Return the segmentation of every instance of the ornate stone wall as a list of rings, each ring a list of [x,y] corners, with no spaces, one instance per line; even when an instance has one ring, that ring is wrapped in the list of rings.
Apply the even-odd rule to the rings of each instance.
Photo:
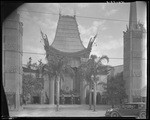
[[[23,27],[22,29],[23,24],[20,22],[19,21],[19,14],[17,14],[17,11],[15,11],[4,21],[3,26],[3,77],[4,75],[3,83],[5,90],[7,96],[7,93],[10,97],[10,93],[11,94],[15,96],[14,104],[16,109],[18,109],[20,105],[20,95],[22,92],[22,48],[22,43]],[[6,98],[9,99],[9,97]]]
[[[142,87],[142,81],[144,81],[143,76],[144,75],[143,68],[144,66],[143,61],[144,45],[143,47],[144,40],[143,36],[144,34],[144,30],[142,29],[135,29],[131,31],[127,30],[128,31],[124,32],[124,78],[126,81],[126,91],[129,96],[131,95],[131,96],[135,97],[136,96],[140,96],[140,91]],[[130,100],[132,101],[132,97],[131,98]]]

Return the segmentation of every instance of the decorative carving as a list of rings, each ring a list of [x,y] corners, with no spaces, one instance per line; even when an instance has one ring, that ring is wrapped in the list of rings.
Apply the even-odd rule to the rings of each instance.
[[[97,36],[97,33],[92,39],[91,37],[87,48],[88,49],[90,49],[91,51],[92,47],[92,46]]]
[[[22,75],[23,74],[23,70],[22,66],[20,66],[19,73],[20,74]]]
[[[5,67],[5,72],[7,73],[11,72],[9,73],[17,73],[22,74],[23,73],[22,66],[23,65],[20,64],[16,65],[10,65]]]
[[[10,67],[9,72],[17,72],[17,70],[16,66],[11,66],[11,69]]]
[[[31,68],[31,66],[32,58],[30,56],[29,61],[27,64],[27,67],[30,68]]]
[[[133,77],[141,77],[142,75],[142,74],[141,70],[133,70]]]
[[[19,66],[12,66],[8,67],[5,71],[5,72],[16,73],[18,72],[19,74]]]
[[[141,30],[145,30],[144,25],[139,21],[138,20],[137,28]]]
[[[18,45],[14,43],[13,44],[11,43],[5,43],[5,50],[12,50],[19,51]]]
[[[141,40],[143,36],[143,31],[135,30],[133,31],[132,32],[132,38],[140,39]]]
[[[45,50],[47,50],[49,46],[48,38],[46,34],[45,34],[41,31],[42,40],[44,41],[44,46]]]
[[[141,58],[142,56],[142,52],[140,51],[133,51],[133,57],[136,57]]]
[[[10,92],[6,92],[7,101],[9,109],[14,109],[16,105],[15,99],[15,95],[17,95],[13,92],[9,91]]]
[[[88,58],[81,58],[81,62],[87,62],[88,60]]]

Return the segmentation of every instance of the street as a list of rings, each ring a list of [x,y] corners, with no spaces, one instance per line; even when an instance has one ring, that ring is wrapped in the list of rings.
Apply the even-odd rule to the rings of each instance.
[[[103,117],[105,115],[105,111],[109,108],[111,107],[107,105],[99,105],[96,107],[96,111],[90,110],[89,111],[89,106],[87,105],[60,105],[60,107],[59,111],[56,111],[56,106],[48,105],[25,105],[27,106],[23,106],[23,108],[21,110],[17,111],[9,111],[10,115],[10,117]]]

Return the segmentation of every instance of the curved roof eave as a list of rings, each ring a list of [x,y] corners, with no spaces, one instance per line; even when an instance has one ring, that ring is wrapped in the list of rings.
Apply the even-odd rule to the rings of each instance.
[[[48,53],[46,54],[52,54],[50,53],[58,54],[63,56],[67,56],[70,57],[68,56],[72,57],[79,56],[77,57],[81,56],[79,57],[84,56],[88,56],[90,54],[91,50],[88,48],[86,48],[82,50],[75,52],[65,52],[58,50],[52,46],[49,46],[48,50],[47,51]]]

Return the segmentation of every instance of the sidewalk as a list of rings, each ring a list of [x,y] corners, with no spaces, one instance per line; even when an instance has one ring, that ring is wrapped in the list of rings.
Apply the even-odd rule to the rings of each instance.
[[[98,117],[103,116],[105,115],[105,111],[109,108],[111,107],[107,105],[99,105],[96,107],[96,111],[94,113],[93,110],[89,110],[89,106],[87,105],[60,105],[59,110],[60,111],[56,111],[56,105],[50,105],[46,104],[48,105],[29,105],[23,106],[23,109],[19,111],[10,111],[10,116],[13,117]]]

